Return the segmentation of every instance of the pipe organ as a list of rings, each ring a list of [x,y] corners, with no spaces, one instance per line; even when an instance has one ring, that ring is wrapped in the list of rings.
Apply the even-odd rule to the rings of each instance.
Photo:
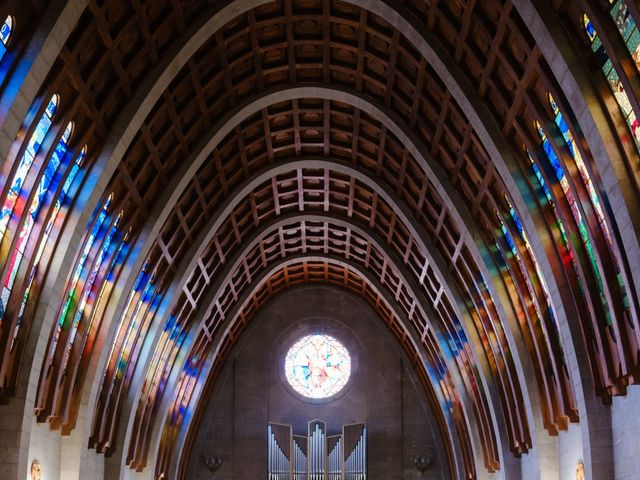
[[[293,463],[292,468],[293,480],[307,480],[307,437],[300,435],[293,435]]]
[[[366,480],[366,428],[365,424],[359,423],[343,426],[344,454],[343,480]]]
[[[268,427],[268,435],[269,439],[268,446],[268,458],[269,480],[290,480],[291,476],[291,467],[292,433],[290,425],[285,425],[270,423]]]
[[[327,438],[327,446],[328,450],[327,463],[327,480],[342,480],[342,435],[334,435]]]
[[[308,480],[326,480],[325,474],[326,472],[326,424],[320,420],[315,420],[309,423],[308,432]]]
[[[268,426],[268,480],[367,480],[366,458],[366,425],[362,423],[343,425],[341,434],[327,435],[326,423],[320,420],[314,420],[308,423],[307,435],[293,435],[291,426],[271,422]]]

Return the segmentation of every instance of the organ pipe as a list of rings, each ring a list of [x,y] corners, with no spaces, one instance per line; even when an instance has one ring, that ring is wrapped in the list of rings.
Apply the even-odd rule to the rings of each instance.
[[[292,435],[292,426],[273,423],[268,424],[268,480],[366,480],[367,476],[366,459],[366,425],[362,423],[343,425],[342,434],[327,436],[325,422],[318,420],[312,420],[308,425],[307,436],[299,435]]]

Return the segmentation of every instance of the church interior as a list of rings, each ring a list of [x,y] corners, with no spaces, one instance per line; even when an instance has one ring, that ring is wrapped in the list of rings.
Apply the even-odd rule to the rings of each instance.
[[[420,480],[640,480],[640,2],[636,0],[0,0],[0,479],[15,480]]]

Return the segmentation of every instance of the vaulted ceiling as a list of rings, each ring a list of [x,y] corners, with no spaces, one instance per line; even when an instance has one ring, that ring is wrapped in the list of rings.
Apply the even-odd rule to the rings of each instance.
[[[0,330],[0,394],[23,427],[1,436],[17,446],[15,472],[22,472],[38,432],[31,419],[81,439],[80,465],[94,451],[149,478],[182,476],[209,391],[243,329],[269,300],[284,290],[308,283],[334,284],[366,298],[395,336],[421,379],[448,450],[449,469],[459,478],[487,478],[492,471],[513,479],[523,453],[541,476],[559,460],[551,439],[577,424],[589,478],[609,478],[611,465],[592,458],[611,453],[597,441],[607,421],[602,408],[640,379],[638,285],[640,281],[638,123],[640,91],[636,45],[619,31],[622,4],[628,30],[640,16],[634,1],[596,1],[280,0],[274,1],[118,0],[8,1],[0,5],[0,20],[10,16],[12,27],[0,65],[0,147],[3,212],[0,218],[3,291]]]

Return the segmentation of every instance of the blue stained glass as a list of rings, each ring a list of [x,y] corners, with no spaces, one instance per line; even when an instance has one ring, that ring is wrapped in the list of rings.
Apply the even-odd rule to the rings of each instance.
[[[76,163],[72,167],[70,173],[65,181],[61,194],[58,199],[57,203],[61,206],[65,201],[67,199],[70,188],[77,174],[81,167]]]
[[[585,29],[590,40],[592,42],[596,40],[597,34],[595,28],[590,20],[586,19],[584,23],[585,23]]]
[[[45,112],[49,119],[51,119],[55,114],[57,110],[58,102],[58,98],[57,94],[54,94],[50,100],[46,108]]]
[[[35,219],[39,210],[42,205],[42,201],[49,190],[56,174],[68,149],[68,141],[72,132],[73,124],[70,122],[65,130],[64,134],[59,141],[46,167],[37,189],[38,202],[32,210],[32,216]]]
[[[45,112],[31,137],[27,146],[27,151],[34,157],[39,149],[51,125],[51,121],[57,109],[57,95],[54,95],[47,105]]]
[[[562,115],[558,114],[556,118],[556,123],[560,130],[562,134],[565,138],[570,134],[568,126],[565,121]],[[571,155],[576,156],[575,145],[573,142],[568,142],[567,144],[569,148]]]
[[[595,29],[588,16],[584,13],[583,18],[583,25],[591,44],[591,48],[605,76],[613,94],[624,115],[626,121],[631,131],[636,146],[640,151],[640,124],[632,107],[628,96],[615,68],[614,67]],[[640,41],[640,34],[633,22],[633,29],[636,32],[629,38],[630,42],[626,42],[629,50],[631,52],[637,68],[640,69],[640,50],[637,41]],[[615,8],[611,12],[612,16],[616,19]],[[624,38],[624,25],[621,31]],[[629,17],[631,23],[633,19]],[[619,23],[618,28],[622,26]],[[624,8],[626,11],[626,4]]]
[[[509,211],[512,218],[519,232],[524,239],[524,229],[518,216],[513,207],[509,204]]]
[[[11,34],[13,30],[13,17],[8,15],[0,28],[0,60],[2,59],[7,51],[7,47]]]
[[[45,229],[45,233],[39,244],[34,263],[31,269],[27,286],[24,293],[12,341],[11,348],[12,349],[16,339],[24,314],[24,313],[39,266],[44,250],[57,218],[63,201],[65,197],[69,193],[69,189],[76,175],[79,170],[79,166],[86,155],[86,149],[84,146],[79,155],[70,172],[57,201],[53,212],[49,220]],[[65,132],[64,138],[68,141],[68,137]]]
[[[137,278],[133,288],[134,292],[138,292],[142,289],[144,288],[147,283],[150,276],[150,275],[147,271],[148,267],[148,263],[145,263],[142,270]]]
[[[595,275],[600,295],[601,301],[605,310],[606,320],[609,325],[611,325],[611,315],[608,303],[605,297],[603,284],[600,271],[597,264],[595,253],[590,240],[589,234],[570,187],[553,149],[548,139],[544,134],[539,124],[536,125],[541,139],[543,143],[545,152],[547,152],[547,157],[555,170],[561,187],[569,204],[584,244]]]
[[[127,233],[120,244],[112,262],[108,271],[105,276],[105,280],[112,282],[114,279],[115,267],[122,264],[123,260],[127,253],[127,249],[125,248],[128,244],[128,233]]]
[[[0,42],[6,46],[8,42],[13,29],[13,17],[9,15],[6,18],[4,22],[0,28]]]
[[[532,168],[536,177],[538,180],[547,200],[550,203],[552,203],[552,200],[550,192],[542,175],[539,169],[535,163],[532,163]]]
[[[513,255],[517,257],[518,255],[518,251],[514,241],[510,233],[502,221],[500,221],[502,231]]]
[[[549,93],[549,101],[555,116],[555,120],[561,131],[566,144],[569,146],[571,154],[574,159],[584,185],[588,192],[603,234],[608,245],[613,249],[613,240],[601,205],[590,175],[585,163],[579,151],[577,150],[576,143],[564,120],[563,115],[552,96]],[[626,289],[617,259],[614,256],[613,263],[617,273],[618,281],[623,297],[623,303],[628,304]],[[580,229],[583,237],[587,236],[587,230],[585,225],[581,224]],[[593,248],[588,244],[589,249]]]
[[[634,19],[631,15],[624,0],[618,0],[614,2],[610,0],[613,5],[611,6],[610,14],[614,21],[626,45],[637,66],[640,59],[640,33],[638,30]]]
[[[550,142],[545,137],[543,144],[544,150],[548,157],[558,179],[558,180],[562,180],[565,176],[564,171],[554,150]]]

